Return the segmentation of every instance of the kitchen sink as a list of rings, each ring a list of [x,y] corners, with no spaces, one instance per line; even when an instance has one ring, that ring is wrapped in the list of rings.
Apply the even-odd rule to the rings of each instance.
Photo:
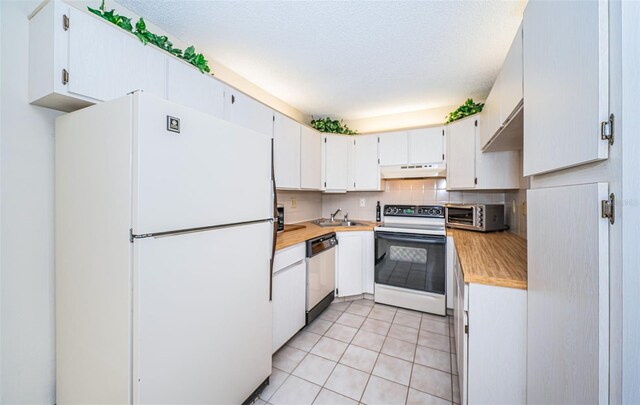
[[[365,224],[359,222],[351,221],[331,221],[330,219],[326,219],[322,218],[324,219],[320,219],[313,221],[313,223],[319,226],[324,227],[348,227],[361,226],[365,226]]]

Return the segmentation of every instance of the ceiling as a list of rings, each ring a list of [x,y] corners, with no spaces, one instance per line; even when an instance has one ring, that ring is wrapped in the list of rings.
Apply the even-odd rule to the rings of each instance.
[[[195,45],[198,50],[306,114],[325,115],[347,119],[357,119],[460,104],[469,96],[479,100],[485,99],[495,79],[521,20],[526,1],[267,1],[119,0],[122,5],[184,41]]]

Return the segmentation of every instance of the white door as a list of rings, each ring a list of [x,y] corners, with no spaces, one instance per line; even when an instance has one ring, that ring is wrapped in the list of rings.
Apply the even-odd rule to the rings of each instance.
[[[257,224],[157,238],[142,239],[134,241],[133,312],[134,335],[133,339],[134,403],[147,404],[172,403],[241,404],[271,374],[272,334],[271,305],[269,301],[269,266],[272,226],[268,221]]]
[[[476,128],[478,116],[467,118],[448,124],[446,131],[447,133],[447,189],[453,189],[475,188],[475,172],[476,138]]]
[[[350,142],[350,137],[339,135],[325,135],[325,189],[329,191],[346,191],[348,184],[348,162]]]
[[[273,274],[273,334],[272,353],[280,348],[302,328],[305,326],[306,302],[306,262],[302,260],[291,265]]]
[[[351,296],[363,293],[363,260],[364,240],[362,232],[342,232],[337,233],[338,241],[338,256],[336,273],[337,281],[336,285],[339,297]]]
[[[609,114],[608,33],[608,1],[589,1],[573,2],[532,0],[527,5],[524,15],[523,25],[524,95],[526,102],[524,117],[523,163],[525,176],[542,173],[608,158],[608,142],[600,138],[600,123],[608,119]]]
[[[500,98],[499,98],[501,114],[501,124],[506,122],[507,117],[513,113],[516,107],[523,98],[523,68],[522,64],[523,58],[522,35],[522,27],[519,27],[501,70],[501,75],[502,79],[501,84]]]
[[[305,126],[301,126],[300,141],[300,188],[307,189],[317,190],[321,189],[322,173],[322,146],[323,137],[319,132]]]
[[[143,94],[135,94],[134,103],[138,103],[138,123],[134,130],[133,175],[133,234],[161,232],[265,219],[273,217],[271,171],[271,139],[252,131],[195,110]],[[174,117],[180,120],[180,133],[167,130],[167,117]]]
[[[608,197],[607,183],[588,184],[527,190],[528,216],[527,221],[528,243],[528,336],[527,403],[607,403],[609,398],[608,388],[609,378],[609,317],[609,222],[601,217],[600,202]]]
[[[378,162],[378,140],[376,135],[359,135],[353,139],[354,144],[353,151],[354,149],[352,164],[354,176],[353,182],[355,190],[378,190],[380,187],[380,174]]]
[[[243,93],[234,89],[227,88],[225,91],[225,119],[244,127],[255,131],[269,137],[273,137],[273,110]]]
[[[300,166],[301,162],[300,155],[300,124],[293,120],[279,113],[275,113],[274,128],[274,163],[276,184],[278,188],[291,189],[300,189]]]
[[[378,135],[380,144],[379,148],[380,158],[380,165],[396,165],[407,164],[409,159],[408,152],[409,145],[408,140],[408,133],[404,131],[398,132],[389,132]]]
[[[438,126],[439,127],[423,128],[409,131],[409,143],[410,147],[409,154],[409,164],[438,163],[444,161],[444,127]]]
[[[193,108],[212,115],[218,118],[223,118],[224,88],[223,84],[209,75],[201,73],[198,69],[186,63],[170,57],[167,60],[167,100],[179,104]]]
[[[104,101],[115,99],[133,91],[140,90],[164,98],[166,94],[166,60],[169,56],[151,45],[145,46],[134,36],[109,23],[71,7],[70,12],[71,27],[69,31],[69,76],[68,91],[77,94]]]

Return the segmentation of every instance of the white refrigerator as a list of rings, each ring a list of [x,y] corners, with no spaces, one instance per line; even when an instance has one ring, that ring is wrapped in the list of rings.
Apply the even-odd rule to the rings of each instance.
[[[273,216],[272,143],[270,138],[198,111],[139,92],[59,117],[56,121],[55,157],[56,205],[56,309],[57,403],[238,404],[250,398],[267,380],[271,372],[272,327],[270,298],[272,257],[275,238]]]

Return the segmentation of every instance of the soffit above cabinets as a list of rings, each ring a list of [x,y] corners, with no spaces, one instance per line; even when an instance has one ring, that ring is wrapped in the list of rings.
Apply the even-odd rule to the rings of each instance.
[[[447,2],[283,2],[269,1],[225,2],[169,0],[159,3],[143,0],[120,0],[122,5],[203,52],[212,60],[224,66],[289,104],[308,114],[326,114],[350,120],[461,104],[468,96],[482,101],[487,95],[503,62],[522,17],[525,1]]]

